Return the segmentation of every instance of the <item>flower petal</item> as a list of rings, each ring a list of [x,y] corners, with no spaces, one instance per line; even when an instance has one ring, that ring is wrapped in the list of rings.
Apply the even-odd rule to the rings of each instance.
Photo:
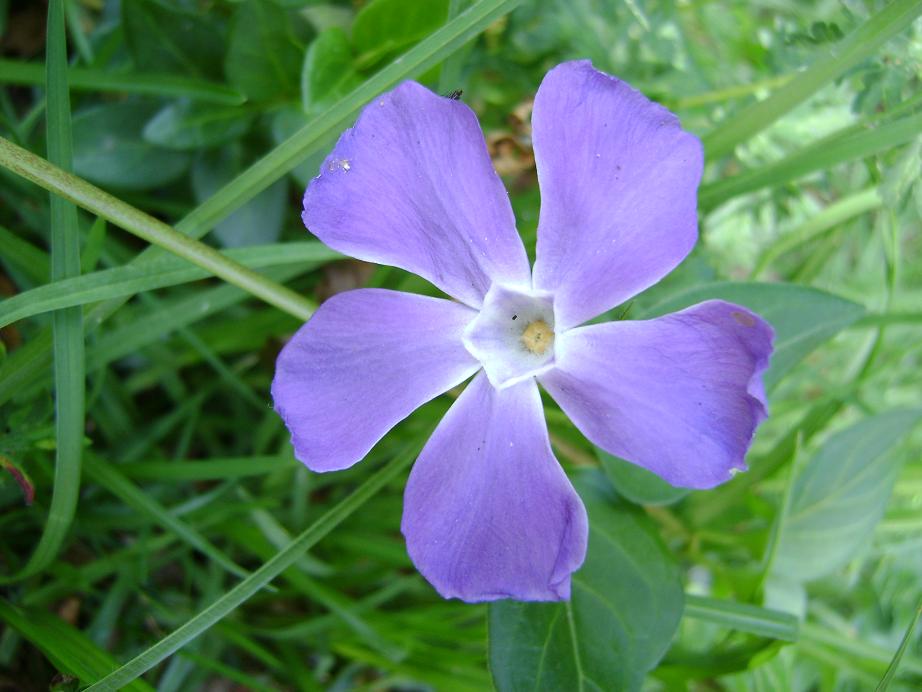
[[[660,280],[690,252],[697,238],[696,191],[703,167],[702,146],[694,136],[682,130],[676,117],[620,80],[593,69],[589,60],[561,64],[546,75],[536,96],[532,119],[534,145],[541,196],[534,288],[554,292],[558,326],[565,329],[577,325],[613,307]]]
[[[469,602],[510,598],[522,600],[557,600],[569,598],[571,573],[582,564],[585,554],[588,530],[585,508],[551,451],[536,382],[532,379],[502,390],[495,390],[482,372],[468,386],[443,419],[416,462],[406,488],[402,526],[410,556],[420,571],[445,598],[456,597]]]
[[[313,470],[321,472],[344,469],[359,461],[392,427],[424,403],[468,378],[481,367],[461,343],[464,328],[477,313],[455,302],[389,290],[361,289],[338,294],[326,301],[284,348],[278,357],[272,391],[275,407],[291,433],[296,457]]]
[[[710,488],[729,479],[734,469],[745,470],[744,458],[758,424],[768,415],[762,379],[772,350],[773,330],[762,318],[743,307],[721,301],[708,301],[651,321],[621,321],[580,327],[557,337],[557,368],[538,379],[590,441],[609,452],[651,470],[673,485],[694,488]]]
[[[493,280],[531,286],[527,256],[516,230],[514,217],[504,186],[492,166],[476,116],[471,109],[459,101],[440,97],[415,82],[406,82],[366,106],[355,126],[344,133],[305,193],[303,220],[311,232],[332,248],[363,260],[400,267],[426,278],[447,293],[477,308]]]

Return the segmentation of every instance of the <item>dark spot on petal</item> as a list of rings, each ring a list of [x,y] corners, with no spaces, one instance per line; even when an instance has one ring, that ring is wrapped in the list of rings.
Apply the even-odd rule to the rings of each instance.
[[[517,314],[514,314],[512,317],[512,319],[513,321],[517,319]]]
[[[739,311],[733,311],[731,314],[732,318],[739,324],[745,327],[752,327],[756,325],[756,320],[750,314]]]

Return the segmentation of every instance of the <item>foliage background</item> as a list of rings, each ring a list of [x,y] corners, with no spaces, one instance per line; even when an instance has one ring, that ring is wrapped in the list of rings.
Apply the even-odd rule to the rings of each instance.
[[[922,682],[919,636],[911,632],[922,596],[921,338],[922,246],[920,2],[548,0],[383,0],[331,2],[304,0],[56,0],[45,2],[0,0],[0,136],[115,194],[115,202],[31,160],[0,149],[0,445],[1,685],[6,688],[181,689],[645,689],[800,690],[918,689]],[[672,108],[705,143],[709,161],[700,197],[702,239],[690,259],[668,278],[610,316],[636,318],[719,294],[757,308],[775,324],[782,344],[770,375],[772,416],[758,433],[748,472],[714,492],[679,492],[592,448],[548,399],[546,408],[555,450],[589,505],[594,539],[571,606],[474,606],[441,600],[411,567],[398,528],[407,465],[451,401],[445,396],[415,412],[350,472],[313,476],[293,460],[283,426],[267,401],[275,354],[316,304],[332,293],[365,284],[431,293],[426,283],[395,269],[342,260],[306,235],[299,218],[300,194],[331,145],[362,104],[403,78],[418,78],[443,94],[458,88],[481,118],[497,167],[506,179],[523,237],[532,253],[539,200],[529,140],[528,105],[545,71],[562,60],[585,57]],[[79,199],[80,212],[20,176]],[[146,247],[166,244],[184,260]]]

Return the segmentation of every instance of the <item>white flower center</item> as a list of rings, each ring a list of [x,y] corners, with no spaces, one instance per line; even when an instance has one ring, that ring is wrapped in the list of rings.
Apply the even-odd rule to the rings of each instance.
[[[463,342],[468,351],[481,362],[491,384],[499,390],[550,370],[554,364],[554,320],[553,297],[548,293],[494,284],[486,294],[480,313],[467,327],[464,333]]]

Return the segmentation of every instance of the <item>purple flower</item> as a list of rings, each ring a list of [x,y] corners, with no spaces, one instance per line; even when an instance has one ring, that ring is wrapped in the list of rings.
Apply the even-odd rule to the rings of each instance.
[[[503,184],[493,168],[475,115],[467,106],[408,81],[367,106],[354,127],[344,133],[305,194],[303,220],[310,230],[331,248],[368,261],[396,266],[425,277],[457,302],[376,288],[344,292],[325,302],[280,354],[272,390],[276,408],[291,432],[296,456],[314,471],[342,470],[358,462],[392,427],[425,402],[474,376],[421,451],[406,486],[402,528],[413,563],[443,596],[475,601],[497,599],[556,600],[569,598],[571,574],[584,562],[588,529],[585,509],[551,451],[538,386],[539,382],[593,444],[652,471],[674,485],[709,489],[741,469],[756,426],[768,415],[761,378],[772,349],[773,329],[747,308],[712,300],[658,319],[581,325],[657,282],[689,254],[697,237],[696,192],[703,167],[699,140],[682,130],[676,117],[624,83],[581,61],[563,64],[548,72],[536,96],[533,114],[534,148],[542,197],[535,268],[532,273]]]

